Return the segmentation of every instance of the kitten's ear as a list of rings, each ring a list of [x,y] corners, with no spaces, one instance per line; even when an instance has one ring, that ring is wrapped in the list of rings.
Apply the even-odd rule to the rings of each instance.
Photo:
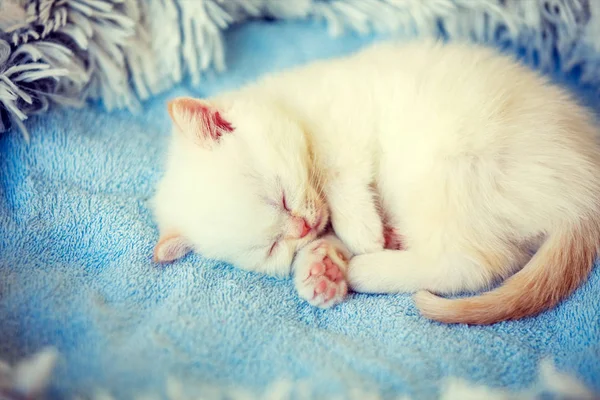
[[[186,97],[180,97],[172,100],[168,103],[168,111],[174,123],[179,131],[191,138],[197,143],[206,147],[210,147],[214,143],[219,141],[224,134],[230,133],[234,130],[230,122],[223,118],[218,109],[213,105],[208,102],[197,99]]]
[[[182,257],[191,251],[193,251],[191,245],[181,236],[177,234],[173,234],[165,235],[161,234],[159,240],[155,246],[154,250],[153,261],[159,263],[166,263],[174,261]]]

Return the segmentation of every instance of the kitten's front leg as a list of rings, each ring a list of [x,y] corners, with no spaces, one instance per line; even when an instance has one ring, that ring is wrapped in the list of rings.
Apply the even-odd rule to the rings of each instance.
[[[348,288],[346,281],[346,277],[348,261],[351,256],[349,251],[335,235],[329,234],[308,244],[297,253],[292,266],[294,283],[300,297],[306,300],[312,305],[324,308],[330,307],[341,302],[347,294]]]
[[[368,184],[363,184],[358,180],[349,179],[345,180],[339,179],[328,186],[327,196],[331,214],[331,219],[334,230],[337,235],[354,255],[381,251],[384,247],[384,232],[382,220],[376,206],[375,195]]]

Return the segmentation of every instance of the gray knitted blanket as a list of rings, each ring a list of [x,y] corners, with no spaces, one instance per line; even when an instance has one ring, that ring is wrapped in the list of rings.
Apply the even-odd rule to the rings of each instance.
[[[349,30],[366,33],[374,30],[390,34],[413,35],[440,35],[450,38],[464,38],[522,49],[527,59],[543,70],[558,68],[566,73],[577,70],[583,83],[596,85],[600,84],[600,1],[588,0],[293,0],[0,0],[0,133],[15,125],[27,136],[25,121],[32,114],[45,112],[52,103],[76,107],[89,99],[99,99],[107,109],[125,108],[136,110],[144,99],[169,88],[186,78],[196,85],[201,84],[203,73],[210,69],[219,72],[225,70],[223,31],[234,24],[253,18],[298,19],[312,18],[326,21],[334,35]]]

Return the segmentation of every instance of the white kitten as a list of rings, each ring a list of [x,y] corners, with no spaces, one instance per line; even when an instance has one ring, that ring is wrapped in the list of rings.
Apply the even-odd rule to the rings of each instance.
[[[171,261],[193,248],[210,257],[222,259],[247,269],[278,275],[288,275],[294,254],[299,251],[294,266],[299,294],[314,304],[328,307],[344,298],[346,279],[354,290],[365,292],[417,292],[416,302],[423,314],[438,321],[483,324],[537,314],[570,294],[589,274],[600,243],[600,153],[591,116],[562,90],[511,59],[479,46],[422,41],[404,45],[381,44],[349,57],[319,62],[264,79],[257,83],[208,101],[180,98],[171,102],[168,108],[176,126],[166,173],[158,189],[155,210],[162,236],[155,250],[156,261]],[[526,266],[497,289],[476,297],[448,300],[422,290],[445,294],[486,289],[495,279],[508,277],[529,260],[528,245],[544,242]],[[305,247],[323,231],[329,218],[337,235],[354,255],[346,271],[346,248],[331,235]],[[404,251],[384,249],[401,245]]]
[[[161,238],[155,249],[155,260],[170,261],[179,258],[193,248],[202,252],[205,256],[224,260],[246,269],[281,276],[288,275],[293,257],[298,248],[316,238],[328,223],[328,211],[319,184],[311,168],[309,142],[300,127],[274,103],[257,97],[253,99],[220,99],[208,103],[192,99],[178,99],[170,103],[169,112],[176,125],[165,175],[159,186],[155,200],[156,216],[161,232]]]

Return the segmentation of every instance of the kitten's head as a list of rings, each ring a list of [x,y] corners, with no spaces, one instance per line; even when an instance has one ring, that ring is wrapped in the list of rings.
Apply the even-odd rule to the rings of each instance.
[[[210,258],[223,260],[245,269],[263,272],[274,275],[287,275],[296,250],[317,236],[326,226],[329,215],[311,155],[310,144],[300,126],[272,103],[238,96],[231,98],[209,101],[186,98],[177,98],[169,103],[168,110],[175,125],[165,174],[158,186],[154,207],[161,235],[154,252],[155,260],[159,262],[173,261],[194,249]]]

